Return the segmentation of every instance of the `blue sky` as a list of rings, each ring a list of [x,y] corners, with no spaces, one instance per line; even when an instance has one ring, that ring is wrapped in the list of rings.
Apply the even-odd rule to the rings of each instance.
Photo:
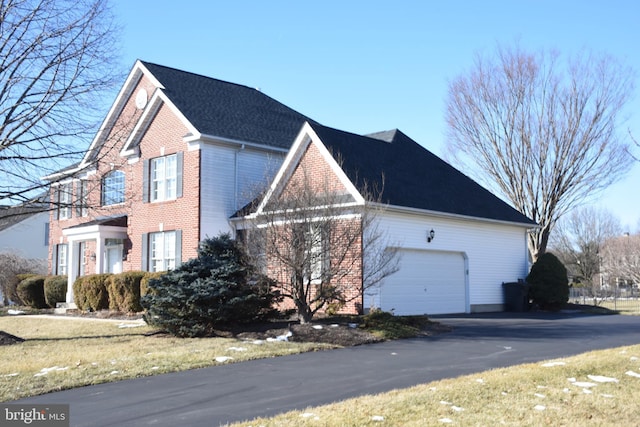
[[[445,151],[445,126],[444,111],[448,82],[471,67],[476,53],[494,51],[498,43],[508,45],[518,41],[522,47],[533,49],[555,49],[570,56],[584,49],[611,54],[640,72],[640,4],[637,0],[581,1],[514,0],[508,1],[346,1],[222,1],[114,0],[114,10],[122,26],[123,66],[127,69],[140,59],[258,88],[272,97],[328,126],[360,134],[398,128],[442,158]],[[636,164],[624,181],[612,187],[593,203],[612,211],[630,231],[640,228],[640,164]],[[627,126],[640,141],[640,82],[637,78],[637,87],[629,109],[630,119]]]

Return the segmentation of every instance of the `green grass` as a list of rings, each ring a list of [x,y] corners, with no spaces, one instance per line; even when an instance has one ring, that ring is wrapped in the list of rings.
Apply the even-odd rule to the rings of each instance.
[[[25,339],[24,343],[0,347],[0,401],[8,401],[59,390],[94,384],[177,371],[262,358],[272,357],[330,348],[328,344],[281,342],[265,342],[257,343],[228,338],[210,338],[186,339],[163,335],[147,335],[154,330],[146,325],[132,328],[120,328],[118,324],[131,322],[116,322],[112,321],[44,318],[31,316],[0,316],[0,330]]]
[[[640,399],[640,378],[627,374],[631,372],[640,375],[640,345],[593,352],[573,357],[555,360],[552,364],[537,363],[490,371],[431,383],[372,396],[365,396],[330,405],[295,411],[271,418],[258,419],[233,425],[237,427],[276,426],[443,426],[447,425],[470,426],[492,426],[496,425],[515,426],[639,426],[638,411]],[[600,382],[590,379],[589,374],[617,380],[617,382]],[[579,386],[580,381],[592,383],[592,387]]]

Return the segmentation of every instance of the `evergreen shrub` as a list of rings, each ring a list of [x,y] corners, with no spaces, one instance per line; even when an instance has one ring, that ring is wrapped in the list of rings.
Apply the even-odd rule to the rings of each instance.
[[[272,306],[281,300],[271,290],[273,282],[257,274],[240,246],[227,234],[223,234],[218,237],[206,239],[200,243],[197,258],[188,261],[177,268],[149,281],[147,294],[142,298],[142,305],[147,311],[144,317],[148,324],[161,328],[174,335],[182,337],[194,337],[214,334],[215,329],[238,323],[246,323],[276,317],[278,313]]]
[[[109,304],[109,309],[129,313],[142,311],[143,309],[140,303],[140,283],[146,273],[142,271],[131,271],[115,274],[110,277],[108,286]]]
[[[47,308],[47,304],[45,299],[44,286],[45,276],[35,275],[30,275],[19,283],[17,287],[17,292],[18,296],[24,305],[37,309]]]
[[[45,278],[44,283],[44,290],[45,300],[48,306],[55,308],[58,302],[66,302],[67,282],[68,279],[66,275],[57,275],[55,276],[49,276]]]
[[[74,301],[79,309],[85,311],[97,311],[109,309],[109,304],[108,281],[113,274],[108,273],[80,276],[74,283]]]
[[[529,274],[526,279],[530,287],[529,295],[533,303],[545,310],[558,310],[566,304],[569,298],[569,288],[567,272],[566,268],[558,258],[551,253],[547,252],[539,256],[537,260],[533,265]]]

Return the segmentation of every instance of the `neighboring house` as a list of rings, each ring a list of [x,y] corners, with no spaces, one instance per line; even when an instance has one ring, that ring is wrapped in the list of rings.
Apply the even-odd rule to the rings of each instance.
[[[196,256],[199,240],[225,232],[234,234],[241,221],[233,215],[270,185],[272,189],[285,186],[297,168],[318,168],[337,180],[345,191],[361,203],[365,203],[360,192],[366,183],[383,189],[384,210],[379,219],[398,246],[402,255],[400,270],[385,280],[384,286],[360,298],[360,307],[375,306],[401,314],[427,314],[502,310],[502,283],[526,277],[528,270],[527,231],[536,224],[397,130],[364,137],[324,127],[265,95],[258,90],[149,63],[137,61],[81,163],[51,176],[53,207],[50,232],[50,272],[69,275],[67,303],[73,302],[72,282],[82,274],[135,270],[160,271],[174,268],[183,261]]]
[[[528,272],[527,232],[536,224],[463,174],[397,130],[366,136],[361,136],[314,124],[305,124],[293,145],[264,200],[258,206],[253,216],[257,218],[269,203],[268,199],[287,192],[287,185],[299,178],[299,170],[318,171],[317,175],[331,178],[330,187],[344,196],[340,203],[365,204],[368,188],[384,189],[378,202],[380,227],[387,230],[400,254],[400,270],[385,279],[383,286],[371,289],[352,304],[351,309],[376,307],[399,314],[434,314],[488,311],[500,311],[503,307],[502,283],[524,279]],[[278,267],[270,269],[275,277],[278,273]],[[351,278],[355,283],[362,280],[360,276]]]
[[[34,201],[14,206],[0,207],[0,253],[5,252],[9,252],[22,258],[33,260],[41,260],[46,263],[48,257],[49,243],[49,223],[48,200],[44,206],[42,201]]]

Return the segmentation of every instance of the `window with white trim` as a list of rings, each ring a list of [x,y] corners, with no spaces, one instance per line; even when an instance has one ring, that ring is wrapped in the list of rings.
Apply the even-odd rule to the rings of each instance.
[[[150,233],[149,238],[149,254],[150,260],[149,264],[150,270],[154,272],[171,270],[175,268],[176,264],[176,234],[175,230],[170,232],[164,232]]]
[[[56,247],[56,269],[57,275],[67,275],[68,248],[67,244],[57,244]]]
[[[320,283],[325,275],[327,266],[326,263],[328,259],[328,249],[326,246],[325,232],[320,224],[310,224],[305,234],[305,238],[307,269],[306,276],[311,283]]]
[[[151,160],[151,201],[160,201],[176,199],[177,169],[177,156],[175,155],[166,156],[157,158]]]
[[[67,219],[71,218],[72,214],[72,183],[67,183],[65,184],[61,184],[58,188],[57,197],[58,207],[57,205],[58,213],[58,220]]]
[[[102,181],[102,205],[105,206],[123,203],[125,200],[125,174],[121,171],[116,170],[106,174]]]

